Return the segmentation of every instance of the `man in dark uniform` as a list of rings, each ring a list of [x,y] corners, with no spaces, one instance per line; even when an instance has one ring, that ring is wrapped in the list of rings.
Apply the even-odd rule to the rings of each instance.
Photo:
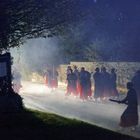
[[[102,96],[101,94],[102,99],[107,98],[105,97],[110,97],[111,96],[110,93],[110,74],[107,72],[105,67],[102,67],[101,70],[101,78],[102,86],[101,84],[102,88]]]
[[[58,74],[57,70],[53,69],[52,75],[51,79],[52,77],[51,82],[51,87],[52,89],[56,89],[58,86]]]
[[[81,89],[80,98],[84,100],[88,99],[88,96],[91,96],[91,83],[90,78],[91,76],[89,72],[87,70],[86,72],[84,67],[81,68],[80,77],[80,83]]]
[[[76,95],[74,96],[78,96],[80,93],[80,84],[79,77],[80,73],[77,67],[78,66],[74,66],[74,74],[75,74],[77,78],[76,85],[76,90],[77,88]]]
[[[137,93],[138,99],[138,104],[140,104],[140,70],[138,70],[135,74],[133,78],[132,77],[132,81],[134,85],[134,87]]]
[[[71,66],[68,66],[66,71],[66,75],[68,75],[70,71],[68,70],[71,70]]]
[[[72,69],[69,69],[68,73],[67,74],[67,84],[68,82],[67,87],[67,91],[66,95],[69,95],[73,93],[75,96],[77,91],[76,84],[77,78],[75,74],[74,74]]]
[[[52,76],[52,72],[50,68],[48,68],[46,73],[47,81],[46,85],[50,88],[51,88],[51,82]]]
[[[101,97],[101,91],[102,93],[101,87],[102,89],[101,80],[101,76],[100,69],[97,67],[95,70],[95,72],[93,76],[94,82],[94,98],[96,99]]]
[[[137,95],[135,89],[133,88],[133,84],[132,82],[128,82],[127,85],[127,90],[128,88],[127,96],[122,100],[118,102],[121,103],[126,104],[128,105],[126,109],[121,116],[120,122],[120,126],[123,127],[131,127],[135,128],[136,125],[138,125],[138,110]]]

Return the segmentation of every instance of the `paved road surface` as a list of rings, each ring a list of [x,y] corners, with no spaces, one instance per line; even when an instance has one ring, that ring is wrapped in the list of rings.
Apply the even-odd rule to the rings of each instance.
[[[61,115],[70,118],[74,118],[91,123],[92,124],[115,131],[118,131],[122,133],[134,136],[140,138],[140,127],[139,125],[136,131],[131,131],[127,129],[120,131],[119,130],[119,126],[118,125],[122,112],[125,110],[126,106],[121,104],[113,103],[108,101],[105,103],[98,103],[91,100],[91,101],[82,102],[80,99],[75,98],[72,96],[66,97],[65,94],[64,90],[60,89],[57,89],[57,90],[53,92],[44,85],[42,84],[33,83],[29,82],[22,82],[23,87],[20,93],[21,95],[24,99],[24,103],[26,107],[46,112],[49,112]],[[140,115],[140,110],[139,112],[139,117]]]

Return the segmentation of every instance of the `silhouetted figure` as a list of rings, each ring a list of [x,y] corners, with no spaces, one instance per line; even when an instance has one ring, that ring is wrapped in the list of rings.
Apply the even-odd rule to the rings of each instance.
[[[77,79],[77,78],[75,74],[74,74],[72,69],[69,69],[67,75],[67,91],[66,95],[70,95],[72,92],[75,96],[77,91],[76,85]]]
[[[126,104],[128,105],[126,109],[121,116],[120,122],[120,126],[123,127],[129,127],[138,125],[138,110],[137,95],[135,89],[133,88],[133,84],[132,82],[128,82],[127,85],[128,93],[127,91],[127,96],[121,101],[118,102],[121,103]]]
[[[71,70],[71,66],[68,66],[66,71],[66,75],[68,75],[69,74],[69,70]]]
[[[52,89],[56,89],[58,86],[58,74],[57,70],[53,68],[52,70],[51,81],[51,87]]]
[[[74,66],[74,73],[76,76],[77,77],[76,86],[77,90],[76,95],[77,97],[79,93],[80,95],[80,83],[79,79],[80,73],[77,67],[78,66]]]
[[[80,77],[80,85],[81,87],[80,98],[84,100],[84,99],[88,99],[88,96],[91,96],[92,92],[91,94],[91,83],[90,79],[91,75],[87,70],[86,72],[84,67],[81,68]]]
[[[54,68],[48,68],[48,69],[45,76],[46,76],[46,85],[53,90],[57,88],[58,86],[58,73],[56,69]]]
[[[101,70],[101,81],[102,91],[101,96],[102,98],[106,97],[110,97],[110,74],[107,72],[105,67],[102,67]]]
[[[48,70],[47,70],[44,75],[45,85],[48,86]]]
[[[114,96],[118,97],[119,95],[117,89],[117,83],[116,85],[117,76],[114,68],[111,69],[110,78],[110,90],[111,96]]]
[[[79,71],[77,67],[78,66],[74,66],[74,71],[73,71],[76,75],[78,79],[79,77]]]
[[[134,87],[137,93],[138,99],[138,104],[140,104],[140,70],[138,70],[135,74],[133,78],[132,77],[132,81],[134,85]]]
[[[91,86],[92,88],[91,81],[91,73],[88,71],[86,71],[87,75],[87,79],[88,89],[88,96],[91,100],[92,98],[92,93]]]
[[[46,74],[46,84],[50,89],[51,87],[51,82],[52,76],[52,72],[50,68],[48,68]]]
[[[101,91],[102,87],[101,80],[101,76],[100,69],[97,67],[95,70],[95,72],[93,76],[94,82],[94,98],[96,99],[100,97],[101,97],[101,95],[102,89]]]

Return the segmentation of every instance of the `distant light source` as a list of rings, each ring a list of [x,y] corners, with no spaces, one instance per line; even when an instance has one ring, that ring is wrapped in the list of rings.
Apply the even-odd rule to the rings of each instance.
[[[94,0],[94,3],[98,2],[96,1],[98,0]]]
[[[32,82],[36,82],[36,79],[32,78],[31,80]]]

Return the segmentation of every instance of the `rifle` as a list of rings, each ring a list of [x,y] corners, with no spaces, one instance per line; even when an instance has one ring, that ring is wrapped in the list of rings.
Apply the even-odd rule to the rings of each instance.
[[[128,105],[128,103],[119,101],[118,100],[110,99],[109,98],[110,101],[118,103],[124,104]]]
[[[108,99],[113,102],[120,103],[120,101],[112,99]]]

